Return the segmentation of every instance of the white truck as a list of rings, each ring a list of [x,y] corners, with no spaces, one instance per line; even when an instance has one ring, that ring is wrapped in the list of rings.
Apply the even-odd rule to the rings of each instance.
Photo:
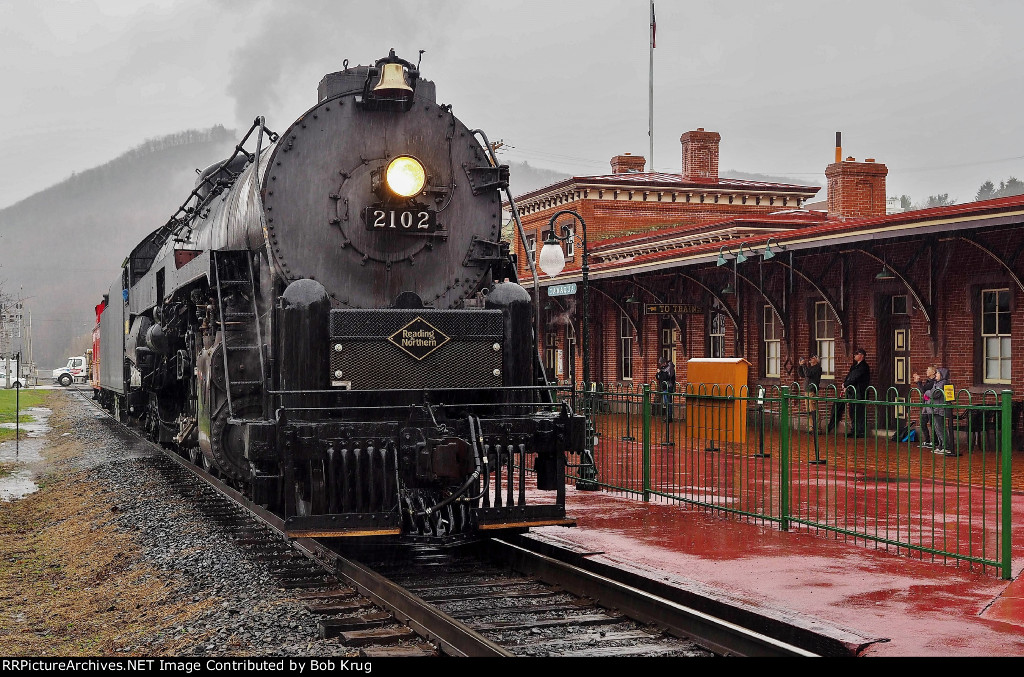
[[[28,386],[28,380],[22,373],[20,361],[16,358],[11,358],[9,361],[5,358],[0,358],[0,388],[10,388],[19,387],[23,388]],[[10,364],[10,380],[8,383],[7,365]]]
[[[53,370],[53,381],[62,386],[67,387],[74,383],[88,383],[90,363],[88,356],[82,356],[73,356],[69,357],[66,366]]]

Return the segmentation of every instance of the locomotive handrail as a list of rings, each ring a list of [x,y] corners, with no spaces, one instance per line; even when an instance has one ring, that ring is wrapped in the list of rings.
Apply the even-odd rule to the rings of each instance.
[[[229,181],[222,181],[219,177],[239,154],[244,154],[248,162],[259,162],[259,157],[244,150],[244,145],[252,135],[255,130],[260,129],[258,140],[261,146],[262,136],[264,130],[273,143],[280,136],[266,127],[262,116],[257,118],[238,144],[230,157],[219,164],[214,171],[197,185],[178,209],[172,216],[161,228],[159,233],[155,239],[156,244],[161,247],[171,236],[175,236],[188,226],[196,215],[201,213],[200,207],[212,200],[217,194],[212,189],[206,199],[202,199],[194,206],[190,206],[194,199],[199,198],[200,189],[208,185],[213,189],[223,182],[224,187],[231,185],[238,176],[232,175]],[[184,217],[179,220],[179,214]]]
[[[570,409],[567,403],[562,402],[557,404],[539,403],[472,403],[452,405],[444,405],[453,407],[466,408],[491,407],[523,407],[561,408]],[[397,405],[382,405],[348,406],[344,407],[344,411],[381,410],[408,409],[410,405],[406,404]],[[340,411],[342,407],[291,406],[290,406],[281,407],[288,411]]]
[[[480,387],[428,387],[418,388],[407,388],[397,389],[375,388],[363,390],[355,389],[324,389],[280,390],[270,389],[265,392],[269,394],[284,394],[288,395],[309,394],[354,393],[372,392],[376,393],[397,392],[414,392],[419,393],[426,392],[471,391],[480,392]],[[488,387],[488,391],[548,391],[556,388],[552,386],[541,386],[498,386]]]
[[[539,298],[539,280],[535,262],[527,254],[526,258],[533,280],[533,294],[535,326],[534,331],[537,361],[545,386],[550,385],[544,365],[539,338],[542,334],[541,329],[541,318]],[[516,207],[514,198],[509,187],[505,185],[505,193],[509,200],[510,210],[525,250],[527,239]],[[492,146],[485,132],[481,128],[470,131],[474,136],[478,135],[482,138],[486,151],[493,166],[498,166],[498,162]]]

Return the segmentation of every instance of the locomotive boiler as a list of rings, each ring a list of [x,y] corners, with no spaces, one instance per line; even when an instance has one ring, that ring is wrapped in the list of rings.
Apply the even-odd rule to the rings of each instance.
[[[501,237],[501,190],[507,190],[508,169],[435,95],[435,86],[393,51],[372,66],[347,67],[324,77],[318,87],[318,102],[278,136],[259,117],[229,158],[199,173],[195,189],[175,215],[133,249],[106,296],[100,323],[100,398],[118,417],[131,419],[155,440],[189,457],[280,516],[292,536],[397,536],[436,538],[570,522],[564,512],[566,454],[583,452],[585,421],[551,395],[537,357],[531,297],[516,281],[515,263]]]

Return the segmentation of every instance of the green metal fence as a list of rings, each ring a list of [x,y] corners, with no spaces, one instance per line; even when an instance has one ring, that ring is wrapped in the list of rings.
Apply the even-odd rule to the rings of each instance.
[[[928,559],[962,561],[1010,577],[1011,392],[974,394],[961,390],[956,399],[940,405],[924,401],[917,390],[902,398],[893,389],[883,399],[871,388],[860,398],[830,386],[817,393],[804,393],[795,385],[764,390],[700,385],[667,394],[648,386],[591,386],[589,391],[562,389],[562,397],[572,397],[578,410],[589,411],[595,432],[594,467],[570,467],[571,479],[644,500],[688,503],[789,529],[815,531]],[[924,430],[936,444],[930,448],[921,437]]]

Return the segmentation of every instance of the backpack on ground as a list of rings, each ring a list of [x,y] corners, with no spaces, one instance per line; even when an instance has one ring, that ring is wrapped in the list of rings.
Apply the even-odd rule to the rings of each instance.
[[[891,441],[902,442],[912,442],[917,440],[916,429],[916,422],[912,421],[908,424],[901,424],[891,437]]]

